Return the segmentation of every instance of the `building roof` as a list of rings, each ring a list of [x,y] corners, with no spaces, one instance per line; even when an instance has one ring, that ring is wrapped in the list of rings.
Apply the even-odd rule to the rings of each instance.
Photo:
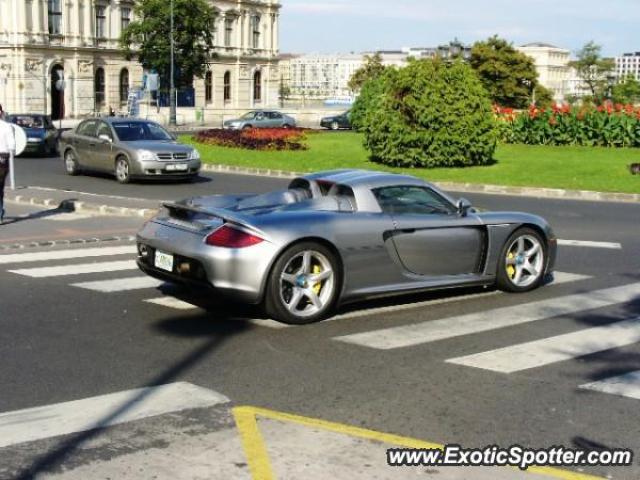
[[[548,43],[538,42],[534,42],[526,44],[525,44],[520,47],[528,47],[545,48],[549,48],[560,49],[562,48]]]

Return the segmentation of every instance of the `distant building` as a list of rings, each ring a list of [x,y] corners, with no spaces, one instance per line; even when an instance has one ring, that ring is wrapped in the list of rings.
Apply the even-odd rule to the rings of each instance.
[[[293,98],[322,99],[336,99],[352,97],[354,93],[349,89],[348,84],[354,73],[364,65],[366,56],[380,55],[385,66],[391,66],[399,68],[406,66],[410,58],[416,59],[442,57],[448,59],[460,57],[467,59],[470,54],[471,47],[463,45],[459,42],[455,41],[449,44],[434,48],[410,47],[405,47],[399,50],[380,50],[360,53],[338,54],[327,54],[283,55],[280,59],[280,78],[287,81]]]
[[[633,75],[635,79],[640,81],[640,52],[635,52],[631,53],[625,53],[622,55],[615,58],[615,69],[616,77],[620,79],[629,75]]]
[[[555,100],[559,102],[563,101],[566,95],[573,94],[579,91],[579,87],[575,83],[576,77],[571,75],[571,70],[569,66],[570,58],[570,51],[556,46],[544,43],[530,43],[516,48],[533,59],[538,75],[538,80],[540,84],[551,91]]]

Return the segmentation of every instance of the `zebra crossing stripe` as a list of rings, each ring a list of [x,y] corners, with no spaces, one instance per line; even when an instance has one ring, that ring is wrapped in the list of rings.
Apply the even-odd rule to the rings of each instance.
[[[71,286],[88,290],[105,293],[112,293],[160,287],[166,283],[149,276],[135,276],[137,277],[122,278],[107,280],[76,283],[72,284]]]
[[[0,448],[22,443],[125,423],[149,417],[191,409],[209,407],[229,402],[228,398],[214,391],[185,382],[179,382],[165,385],[135,389],[67,402],[8,412],[0,414]]]
[[[537,367],[632,344],[640,341],[640,317],[633,319],[584,330],[480,353],[447,360],[450,363],[483,369],[503,373],[512,373]]]
[[[558,297],[534,302],[442,319],[342,336],[334,337],[335,340],[371,348],[385,350],[419,345],[460,336],[478,333],[527,323],[632,301],[636,298],[640,289],[640,283],[628,285],[584,293]]]
[[[577,240],[566,240],[558,239],[558,245],[563,246],[580,247],[595,248],[608,249],[621,250],[622,246],[620,243],[610,242],[581,241]]]
[[[604,393],[627,397],[627,398],[640,399],[640,370],[638,371],[630,372],[626,374],[608,378],[603,380],[582,385],[578,388]]]
[[[145,302],[178,310],[192,310],[200,308],[195,305],[178,299],[174,297],[166,296],[162,297],[150,299],[145,300]]]
[[[120,271],[129,270],[134,270],[138,268],[135,261],[131,260],[125,261],[101,262],[82,264],[75,264],[36,268],[32,268],[15,270],[10,270],[11,273],[22,275],[35,278],[45,278],[63,276]]]
[[[128,246],[109,247],[76,249],[56,250],[41,252],[20,253],[0,255],[0,264],[24,263],[53,260],[58,260],[95,257],[104,256],[110,256],[128,254],[136,254],[136,246],[126,245]]]

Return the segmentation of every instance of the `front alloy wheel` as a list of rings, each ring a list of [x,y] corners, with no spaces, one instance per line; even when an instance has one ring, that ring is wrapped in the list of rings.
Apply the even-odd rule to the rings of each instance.
[[[123,157],[119,157],[116,162],[115,175],[118,182],[124,184],[129,183],[131,179],[130,176],[130,167],[127,159]]]
[[[284,254],[277,262],[271,275],[269,289],[267,296],[267,310],[275,319],[292,324],[305,324],[314,322],[322,319],[329,313],[336,303],[339,283],[339,277],[338,264],[333,253],[321,245],[304,243],[293,247]]]
[[[65,153],[64,158],[65,171],[69,175],[74,176],[79,174],[79,168],[78,163],[73,152],[70,150]]]
[[[539,286],[544,275],[546,254],[543,240],[538,233],[530,229],[521,229],[514,233],[507,242],[501,260],[498,275],[498,284],[502,289],[515,292],[522,292],[531,290]]]

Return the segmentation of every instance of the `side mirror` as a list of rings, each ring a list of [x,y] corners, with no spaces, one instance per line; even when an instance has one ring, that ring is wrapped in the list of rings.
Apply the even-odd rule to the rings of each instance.
[[[110,143],[113,141],[111,137],[109,135],[105,134],[100,134],[98,138],[106,142]]]
[[[463,217],[467,216],[472,207],[472,205],[470,201],[465,198],[460,198],[457,203],[456,206],[457,206],[458,214]]]

